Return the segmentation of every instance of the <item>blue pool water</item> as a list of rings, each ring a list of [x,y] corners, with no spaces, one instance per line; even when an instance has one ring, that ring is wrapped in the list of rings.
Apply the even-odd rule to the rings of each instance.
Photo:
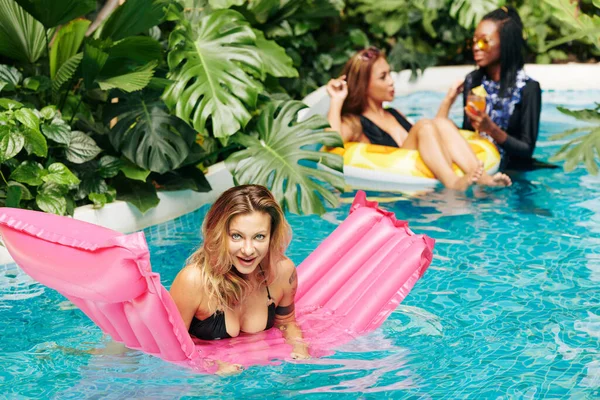
[[[369,193],[400,218],[408,220],[413,231],[427,234],[437,239],[434,262],[403,303],[377,331],[341,347],[334,356],[302,363],[283,363],[277,366],[253,367],[236,376],[224,378],[199,375],[144,354],[115,345],[80,312],[60,295],[35,283],[14,265],[0,266],[0,398],[142,398],[163,399],[202,397],[252,398],[306,397],[315,398],[557,398],[592,399],[600,396],[600,178],[593,178],[581,167],[569,175],[560,170],[542,170],[513,175],[514,186],[506,190],[474,190],[462,195],[441,189],[425,195]],[[146,230],[154,267],[167,287],[199,241],[199,229],[206,207],[181,218]],[[295,236],[288,255],[298,264],[346,217],[353,193],[340,194],[341,205],[321,217],[288,215]],[[541,133],[536,155],[545,160],[562,144],[549,141],[549,136],[578,124],[557,111],[556,106],[590,107],[600,92],[544,92]],[[411,117],[433,116],[441,98],[440,94],[422,93],[398,99],[395,105]],[[460,120],[460,105],[452,110],[454,119]]]

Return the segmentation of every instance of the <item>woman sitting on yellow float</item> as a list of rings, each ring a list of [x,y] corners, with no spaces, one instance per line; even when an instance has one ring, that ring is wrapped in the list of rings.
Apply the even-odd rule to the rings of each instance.
[[[448,109],[462,89],[461,83],[453,86],[444,100],[437,117],[431,120],[422,119],[413,126],[405,117],[393,108],[383,108],[383,102],[394,100],[394,83],[390,73],[390,68],[382,52],[374,47],[357,52],[346,64],[339,78],[330,80],[327,90],[331,98],[328,119],[332,129],[340,132],[345,144],[345,168],[349,161],[348,155],[353,152],[368,153],[368,161],[373,163],[367,168],[382,172],[394,173],[426,178],[436,178],[450,189],[465,190],[474,183],[490,186],[508,186],[512,182],[507,175],[500,173],[490,176],[486,171],[493,163],[497,167],[499,157],[493,145],[484,139],[472,140],[470,145],[457,128],[447,117]],[[477,156],[473,149],[473,142],[480,142]],[[385,161],[378,162],[378,153]],[[495,156],[489,157],[490,152]]]

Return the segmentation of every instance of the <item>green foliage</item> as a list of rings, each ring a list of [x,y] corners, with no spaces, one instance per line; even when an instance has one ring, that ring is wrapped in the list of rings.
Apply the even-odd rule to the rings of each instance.
[[[504,5],[504,0],[480,0],[476,1],[464,0],[453,0],[449,11],[451,16],[456,19],[461,26],[468,29],[474,28],[484,15]]]
[[[127,140],[119,142],[119,148],[115,149],[106,133],[115,122],[105,116],[113,98],[123,98],[121,105],[128,104],[123,93],[142,90],[150,84],[159,66],[164,66],[163,48],[157,39],[144,35],[163,20],[169,0],[129,0],[111,14],[94,37],[85,37],[91,22],[86,19],[72,19],[96,10],[96,1],[0,0],[0,54],[15,60],[13,65],[0,65],[0,90],[6,98],[0,100],[0,106],[4,108],[0,122],[0,150],[1,172],[10,179],[3,182],[1,203],[63,214],[72,212],[74,206],[89,203],[100,206],[117,198],[115,187],[119,186],[124,192],[121,197],[137,198],[136,205],[144,208],[157,202],[155,181],[163,176],[150,171],[169,172],[176,179],[183,181],[191,179],[194,190],[210,190],[206,180],[199,179],[186,167],[197,160],[191,156],[190,148],[194,148],[195,133],[181,121],[167,114],[155,118],[158,111],[151,109],[150,116],[121,131],[136,132],[137,143],[146,153],[136,153]],[[146,93],[145,104],[160,104],[160,92]],[[127,183],[137,179],[143,184],[145,189],[136,194],[130,193],[133,186]],[[126,162],[121,147],[129,149],[130,158],[141,160],[141,166]],[[167,142],[174,136],[178,138],[185,132],[184,146]],[[159,153],[167,146],[175,147],[179,153]],[[55,37],[52,30],[43,30],[60,25]],[[149,201],[139,201],[139,195],[148,196]],[[140,128],[151,124],[148,134]],[[156,82],[159,86],[164,73]]]
[[[117,192],[117,199],[131,203],[143,214],[152,208],[157,206],[159,202],[159,199],[157,195],[156,190],[152,183],[148,182],[133,181],[119,179],[115,181],[115,188]]]
[[[34,63],[40,58],[46,49],[46,44],[45,37],[46,33],[43,25],[35,19],[13,0],[0,0],[0,54],[17,61],[28,63]]]
[[[552,8],[553,17],[557,19],[563,26],[567,26],[570,34],[546,44],[544,50],[575,40],[580,40],[584,39],[595,46],[600,50],[600,15],[594,15],[591,16],[581,12],[577,2],[573,2],[569,0],[544,0],[546,4]]]
[[[84,19],[78,19],[71,22],[61,28],[54,39],[54,42],[51,48],[49,61],[50,63],[50,78],[54,80],[56,74],[62,66],[65,63],[78,53],[80,46],[84,39],[86,30],[87,30],[91,22]]]
[[[132,162],[126,159],[123,159],[120,169],[127,178],[144,182],[146,181],[151,171],[142,168],[138,166]]]
[[[56,94],[60,91],[64,84],[68,82],[74,75],[77,69],[83,58],[83,53],[77,53],[71,57],[62,64],[53,78],[52,83],[52,91]]]
[[[229,8],[233,6],[240,6],[244,4],[245,0],[208,0],[208,2],[213,9],[224,9]]]
[[[600,156],[600,103],[596,103],[596,109],[570,110],[558,106],[558,110],[579,120],[592,123],[592,125],[571,129],[559,134],[552,136],[550,140],[562,140],[569,137],[575,136],[559,149],[559,151],[550,159],[553,161],[565,161],[564,168],[567,172],[574,170],[578,164],[583,163],[590,174],[597,175],[599,171],[598,163],[596,159]]]
[[[298,71],[293,66],[293,60],[286,54],[284,49],[275,42],[266,39],[262,32],[253,28],[253,31],[256,36],[256,44],[259,57],[263,62],[264,68],[266,73],[275,77],[281,77],[294,78],[298,77]]]
[[[142,33],[159,24],[164,18],[168,0],[128,0],[123,4],[108,18],[101,32],[101,37],[105,39],[109,38],[115,41]]]
[[[5,65],[0,65],[0,91],[14,91],[18,87],[22,80],[22,75],[17,68],[11,66]]]
[[[592,125],[568,130],[551,138],[557,140],[575,136],[561,148],[550,160],[559,161],[565,160],[564,171],[572,171],[582,162],[590,174],[597,175],[599,170],[597,160],[600,156],[600,103],[596,103],[596,109],[572,110],[558,107],[559,111],[578,120],[592,123]],[[564,23],[572,33],[562,38],[547,44],[547,48],[564,43],[568,40],[584,39],[588,41],[600,51],[600,1],[594,0],[595,15],[591,16],[581,13],[576,4],[565,0],[546,0],[546,3],[552,6],[557,19]]]
[[[109,134],[113,146],[136,165],[146,170],[164,173],[177,168],[181,166],[188,156],[196,135],[194,131],[180,119],[167,113],[165,108],[161,101],[148,102],[143,96],[129,96],[113,105],[107,110],[106,118],[111,119],[116,116],[118,121]]]
[[[336,205],[336,197],[322,184],[326,182],[338,188],[342,188],[344,184],[343,178],[326,171],[303,165],[307,161],[319,162],[328,167],[341,172],[343,167],[343,160],[341,156],[307,149],[306,147],[321,144],[326,146],[337,147],[343,144],[339,133],[322,130],[329,124],[322,116],[315,116],[295,124],[298,111],[307,106],[302,103],[295,101],[268,104],[260,115],[253,130],[249,135],[243,134],[236,134],[232,140],[244,146],[246,149],[232,154],[226,161],[228,167],[238,184],[256,183],[267,186],[281,205],[293,213],[315,213],[322,214],[325,210],[318,195],[322,196],[329,204]]]
[[[72,20],[95,10],[96,4],[96,0],[15,0],[20,6],[38,21],[42,23],[47,29],[55,27],[59,25],[64,24]]]
[[[146,65],[132,72],[117,76],[114,76],[98,80],[97,82],[101,90],[119,89],[128,93],[141,90],[148,85],[154,74],[155,62],[151,62]]]
[[[4,110],[0,111],[0,185],[0,205],[37,209],[62,215],[67,214],[69,202],[73,202],[81,180],[77,177],[78,169],[73,162],[73,154],[80,156],[75,161],[80,164],[93,160],[100,151],[93,140],[82,132],[71,132],[69,127],[60,117],[54,108],[48,106],[40,111],[24,107],[11,101],[3,101]],[[78,139],[85,136],[86,147],[78,146]],[[94,153],[82,154],[82,149],[88,149],[94,147]]]
[[[175,82],[165,91],[164,101],[182,119],[190,122],[197,131],[204,132],[208,118],[211,118],[215,137],[226,138],[245,126],[251,118],[250,110],[256,106],[257,98],[262,86],[256,78],[261,77],[264,73],[259,55],[254,45],[256,38],[248,24],[239,13],[229,10],[218,10],[201,19],[197,27],[188,27],[182,26],[170,34],[169,43],[171,49],[168,59],[171,72],[169,77]]]

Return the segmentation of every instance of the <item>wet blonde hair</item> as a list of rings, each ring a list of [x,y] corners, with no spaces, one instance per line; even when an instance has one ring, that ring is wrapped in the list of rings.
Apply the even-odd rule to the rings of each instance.
[[[278,203],[268,189],[259,185],[241,185],[225,191],[212,206],[206,215],[202,229],[204,241],[198,250],[192,254],[188,260],[188,264],[201,269],[201,282],[208,292],[209,298],[215,300],[217,309],[222,310],[229,309],[242,302],[246,295],[264,283],[269,284],[275,279],[275,265],[285,258],[285,252],[291,239],[291,230]],[[235,216],[259,212],[269,215],[271,219],[270,239],[268,252],[261,264],[265,276],[255,279],[244,279],[233,266],[233,262],[228,249],[229,231],[230,223]]]

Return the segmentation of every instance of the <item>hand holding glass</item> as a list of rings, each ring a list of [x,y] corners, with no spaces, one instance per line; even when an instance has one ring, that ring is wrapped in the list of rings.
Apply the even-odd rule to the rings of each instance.
[[[476,112],[477,110],[481,113],[486,111],[486,98],[482,96],[477,95],[470,93],[467,98],[467,106],[472,112]],[[479,133],[478,129],[476,132]]]

